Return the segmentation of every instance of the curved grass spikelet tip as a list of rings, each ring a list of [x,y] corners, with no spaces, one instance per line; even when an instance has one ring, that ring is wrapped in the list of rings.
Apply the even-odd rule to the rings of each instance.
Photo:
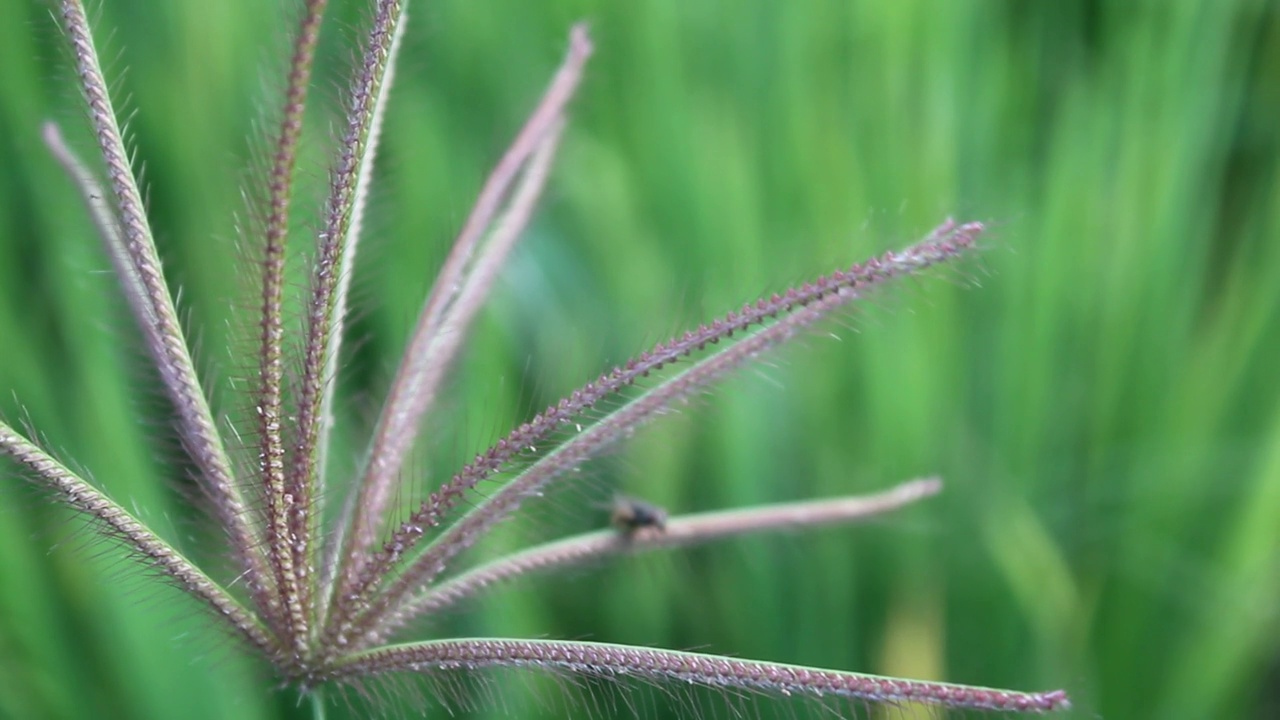
[[[885,704],[915,702],[962,710],[1045,713],[1071,708],[1065,691],[1025,692],[885,677],[679,651],[576,641],[481,639],[432,641],[394,646],[351,657],[346,666],[335,669],[338,678],[348,671],[360,676],[406,671],[426,673],[474,670],[490,667],[529,667],[572,672],[597,677],[630,676],[716,688],[753,691],[776,696],[840,697]]]

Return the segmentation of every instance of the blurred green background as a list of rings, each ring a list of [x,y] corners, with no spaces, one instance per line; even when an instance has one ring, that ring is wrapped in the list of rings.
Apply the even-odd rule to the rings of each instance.
[[[959,270],[908,283],[746,371],[590,468],[588,482],[529,512],[537,536],[603,522],[598,502],[617,487],[680,511],[876,490],[908,477],[939,472],[949,483],[943,497],[867,526],[747,540],[517,584],[435,631],[582,638],[688,648],[845,669],[1029,689],[1069,688],[1081,718],[1259,718],[1280,716],[1280,68],[1280,4],[1247,0],[659,2],[413,2],[356,282],[355,348],[342,391],[347,466],[437,266],[481,182],[558,63],[571,22],[588,19],[597,45],[545,203],[474,335],[419,460],[424,472],[443,473],[546,403],[655,341],[758,295],[913,240],[949,214],[992,224],[985,253]],[[0,2],[0,412],[13,421],[25,411],[49,442],[175,541],[216,566],[216,538],[176,490],[173,436],[97,241],[72,187],[38,141],[41,121],[56,119],[85,153],[91,147],[68,62],[46,2]],[[223,405],[235,409],[230,382],[246,373],[235,241],[248,160],[261,152],[292,24],[261,0],[151,3],[104,1],[95,21],[107,66],[130,120],[161,248]],[[260,667],[223,643],[194,607],[140,579],[109,547],[73,542],[75,525],[10,473],[0,483],[0,717],[267,718],[309,714]],[[300,229],[313,214],[352,40],[366,24],[360,3],[338,3],[327,25],[300,191]]]

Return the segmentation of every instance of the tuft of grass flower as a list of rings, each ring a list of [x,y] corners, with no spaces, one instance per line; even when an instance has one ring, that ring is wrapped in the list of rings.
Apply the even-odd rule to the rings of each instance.
[[[235,578],[216,580],[106,494],[8,424],[0,423],[0,448],[27,476],[207,609],[274,668],[280,679],[307,692],[391,676],[420,676],[431,688],[452,688],[443,678],[493,667],[524,668],[594,680],[700,685],[731,693],[832,698],[857,704],[917,702],[956,709],[1044,712],[1069,707],[1064,691],[1024,692],[885,677],[704,654],[594,642],[503,638],[405,638],[407,626],[517,577],[591,562],[611,555],[693,544],[748,533],[855,521],[902,507],[940,491],[938,479],[913,480],[882,493],[669,517],[663,509],[644,510],[661,520],[573,536],[460,570],[455,560],[522,505],[661,413],[882,285],[955,259],[973,248],[984,229],[980,223],[945,221],[918,244],[865,261],[756,301],[650,349],[588,383],[526,422],[465,465],[403,517],[394,502],[405,490],[406,460],[474,318],[537,204],[564,129],[566,110],[593,49],[585,26],[572,28],[567,55],[544,95],[488,178],[432,288],[378,416],[357,476],[331,528],[323,523],[335,380],[370,175],[405,18],[404,1],[378,0],[346,94],[346,116],[331,167],[302,318],[286,314],[286,262],[297,151],[325,0],[307,0],[301,13],[259,219],[246,232],[258,259],[255,369],[246,401],[254,410],[254,433],[232,433],[210,407],[165,277],[81,0],[62,0],[59,13],[105,173],[103,180],[65,144],[56,125],[46,125],[44,140],[82,192],[174,413],[175,425],[235,564]]]

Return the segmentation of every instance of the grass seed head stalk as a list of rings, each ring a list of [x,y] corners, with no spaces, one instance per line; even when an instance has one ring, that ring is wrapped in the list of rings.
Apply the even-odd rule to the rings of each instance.
[[[144,205],[109,94],[83,4],[78,0],[64,0],[60,5],[62,28],[71,48],[82,93],[114,200],[115,226],[120,236],[105,235],[109,256],[122,251],[133,268],[119,269],[126,294],[139,290],[146,299],[130,304],[178,419],[178,428],[186,450],[200,470],[199,474],[220,523],[230,538],[232,549],[256,606],[273,619],[279,603],[265,566],[260,533],[231,468],[226,449],[194,367],[187,342],[167,286]]]
[[[407,15],[401,0],[377,0],[353,76],[318,236],[306,316],[292,329],[281,311],[297,149],[326,1],[309,0],[302,8],[266,190],[265,221],[260,229],[260,303],[250,323],[258,337],[247,399],[259,409],[253,440],[228,439],[214,418],[171,297],[81,2],[63,0],[59,13],[106,175],[102,182],[48,124],[44,139],[86,202],[173,407],[178,430],[213,506],[235,565],[235,576],[216,580],[109,496],[1,421],[0,452],[49,495],[195,600],[298,689],[406,674],[429,685],[446,674],[510,666],[608,681],[628,678],[680,687],[697,684],[735,694],[842,698],[864,703],[922,702],[949,708],[1015,712],[1059,711],[1069,704],[1064,692],[1031,693],[891,678],[694,653],[613,644],[506,638],[470,638],[387,644],[409,623],[458,603],[503,580],[575,566],[622,553],[692,544],[754,532],[852,522],[900,508],[938,491],[937,480],[915,481],[877,496],[770,505],[716,513],[667,517],[642,532],[605,531],[562,539],[440,576],[464,552],[532,497],[665,411],[887,283],[967,254],[984,231],[981,223],[946,221],[921,242],[753,302],[638,355],[555,403],[465,465],[403,518],[389,512],[407,454],[473,319],[494,285],[499,269],[536,211],[566,124],[566,112],[593,49],[585,25],[572,28],[565,59],[535,109],[487,180],[427,299],[374,431],[348,506],[333,527],[321,527],[324,469],[349,284],[385,106]],[[299,388],[287,393],[283,351],[293,329],[302,348]],[[234,476],[227,447],[259,457],[248,479]],[[501,473],[509,480],[477,502],[476,485]],[[240,482],[252,481],[259,504],[247,503]]]
[[[439,384],[460,346],[466,330],[491,287],[501,263],[519,237],[545,182],[563,124],[566,108],[577,87],[593,48],[583,24],[571,29],[569,47],[564,60],[532,114],[487,179],[427,299],[375,428],[349,533],[345,536],[341,578],[335,586],[334,614],[326,626],[326,639],[340,639],[347,633],[353,608],[365,600],[381,575],[390,569],[386,553],[370,555],[409,447],[416,436],[420,420],[433,401]],[[519,177],[519,187],[511,193]]]
[[[261,257],[261,295],[259,327],[259,370],[255,405],[261,449],[259,456],[260,485],[265,502],[265,544],[276,583],[289,609],[286,629],[295,655],[306,652],[307,616],[305,609],[310,599],[312,574],[304,571],[311,566],[308,522],[309,482],[294,473],[286,473],[284,423],[282,408],[284,323],[283,318],[283,299],[287,241],[297,148],[300,141],[314,57],[327,0],[309,0],[305,5],[290,64],[282,117],[269,172],[266,228],[263,235]]]
[[[949,220],[921,244],[868,261],[750,305],[743,312],[777,320],[701,359],[682,372],[624,404],[546,454],[436,538],[422,556],[414,560],[389,589],[373,601],[356,628],[368,633],[358,641],[351,635],[338,639],[344,644],[355,642],[359,647],[386,637],[389,631],[412,619],[408,597],[429,585],[456,555],[467,549],[549,483],[576,468],[663,411],[764,352],[793,338],[796,333],[890,280],[915,273],[955,257],[971,248],[983,228],[979,222],[957,225]],[[683,346],[682,356],[732,338],[741,319],[733,312],[712,326],[715,330],[701,346]],[[425,534],[420,531],[406,535],[409,542]]]

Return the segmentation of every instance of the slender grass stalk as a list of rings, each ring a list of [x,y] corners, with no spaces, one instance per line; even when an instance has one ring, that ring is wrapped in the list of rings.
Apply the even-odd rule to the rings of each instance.
[[[361,647],[379,635],[377,627],[387,618],[400,618],[399,607],[407,597],[433,581],[444,570],[448,562],[520,507],[524,500],[539,493],[549,483],[582,464],[670,406],[797,334],[833,311],[891,279],[917,272],[952,258],[971,247],[983,228],[979,222],[957,226],[949,220],[924,242],[900,252],[895,252],[822,278],[801,288],[757,302],[753,309],[764,317],[783,316],[750,336],[701,359],[681,373],[633,399],[546,454],[436,538],[422,555],[414,560],[386,591],[371,602],[354,628],[366,637],[356,644]],[[739,316],[731,314],[719,325],[721,330],[708,343],[730,338]],[[345,646],[355,636],[340,636],[337,643]],[[698,348],[688,345],[687,353]],[[424,535],[420,530],[409,537]]]
[[[82,3],[77,0],[65,0],[59,4],[64,30],[71,46],[80,83],[114,198],[117,225],[134,272],[121,280],[127,287],[137,281],[149,301],[151,312],[144,314],[140,305],[133,308],[147,344],[179,418],[179,428],[188,452],[201,470],[201,476],[244,573],[244,579],[258,607],[269,615],[276,602],[264,565],[259,532],[255,528],[195,370],[163,273],[141,196],[107,90]]]
[[[1023,693],[986,688],[891,678],[676,651],[600,643],[545,640],[512,640],[478,638],[432,641],[388,647],[354,655],[336,669],[331,679],[375,676],[382,673],[413,671],[427,674],[462,670],[473,671],[489,667],[529,667],[547,670],[567,670],[579,675],[603,677],[625,676],[727,689],[756,691],[775,696],[833,696],[884,704],[911,702],[933,704],[949,708],[1009,712],[1046,712],[1069,708],[1065,692]]]
[[[316,47],[327,0],[308,0],[305,5],[291,60],[282,119],[268,175],[268,216],[262,245],[259,364],[255,406],[261,452],[261,484],[267,515],[265,544],[275,576],[274,580],[288,606],[288,633],[295,654],[306,652],[307,606],[312,595],[311,546],[309,540],[313,532],[307,516],[311,500],[310,482],[286,471],[283,405],[283,301],[286,249],[297,150],[301,134]]]
[[[584,25],[572,29],[568,53],[537,107],[485,183],[429,295],[374,431],[367,465],[343,555],[347,559],[341,581],[334,587],[340,595],[363,598],[378,574],[388,569],[382,561],[369,568],[368,550],[373,544],[407,451],[415,437],[422,416],[433,401],[437,388],[459,347],[466,330],[492,284],[501,263],[521,233],[546,176],[567,105],[577,87],[592,49]],[[514,182],[522,173],[524,178],[502,221],[495,228],[494,219]],[[341,637],[350,618],[350,607],[339,607],[329,627]]]
[[[350,95],[350,105],[345,132],[331,177],[329,198],[326,203],[325,226],[319,236],[319,251],[314,270],[303,364],[302,385],[298,407],[298,436],[291,462],[290,486],[299,494],[288,498],[292,507],[290,528],[298,530],[296,543],[311,545],[305,537],[311,529],[309,500],[314,487],[323,479],[320,458],[331,402],[333,376],[341,339],[342,322],[365,192],[376,150],[382,113],[380,109],[388,90],[404,20],[403,3],[396,0],[382,0],[376,4],[373,22]],[[290,606],[304,614],[301,595]],[[303,568],[309,577],[311,568]]]
[[[116,217],[105,190],[91,171],[66,143],[58,126],[52,123],[45,123],[42,135],[45,144],[77,187],[96,228],[103,240],[115,274],[120,280],[121,288],[135,318],[146,318],[146,322],[154,323],[155,309],[125,246]]]
[[[531,159],[511,202],[511,206],[496,223],[491,244],[509,248],[513,244],[526,223],[545,182],[561,134],[558,126],[543,138]],[[348,609],[345,613],[336,614],[328,636],[336,639],[339,645],[344,644],[351,627],[351,619],[355,609],[363,605],[384,574],[390,570],[390,561],[384,561],[384,554],[373,557],[374,562],[366,563],[364,571],[357,578],[358,582],[348,592],[339,608]],[[476,272],[469,276],[459,296],[461,302],[469,302],[472,308],[479,307],[472,296],[486,292],[493,279],[491,269],[487,272]],[[448,337],[454,333],[445,328],[444,335]],[[454,343],[458,342],[451,338],[445,342]]]
[[[667,518],[661,527],[626,533],[610,530],[590,532],[531,547],[468,570],[435,585],[418,595],[381,629],[380,637],[388,638],[405,622],[414,617],[431,617],[500,583],[517,579],[531,573],[543,573],[598,562],[611,556],[691,546],[745,534],[789,530],[807,530],[830,524],[845,524],[873,518],[899,509],[937,494],[943,488],[940,479],[929,478],[909,481],[877,494],[774,504],[730,510],[690,514]]]
[[[42,487],[55,492],[59,500],[88,519],[98,533],[117,540],[146,565],[154,568],[190,596],[199,600],[259,651],[270,657],[277,657],[277,645],[259,621],[223,588],[126,510],[4,423],[0,421],[0,451],[26,470]]]

